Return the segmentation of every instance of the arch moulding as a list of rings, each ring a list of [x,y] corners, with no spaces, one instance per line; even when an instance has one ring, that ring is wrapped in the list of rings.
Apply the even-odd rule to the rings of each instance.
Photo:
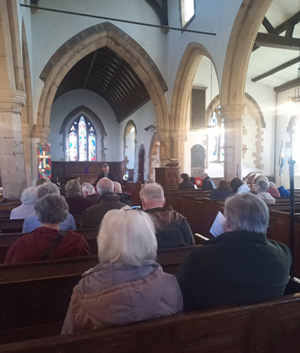
[[[34,130],[33,136],[46,138],[49,133],[50,115],[51,109],[56,92],[61,82],[72,67],[84,57],[94,51],[103,47],[108,47],[125,60],[132,68],[139,77],[147,89],[152,101],[155,110],[158,127],[163,131],[167,130],[169,125],[168,114],[168,108],[164,94],[167,90],[167,86],[159,70],[156,65],[145,50],[132,38],[120,29],[109,22],[105,22],[88,28],[80,32],[71,38],[58,49],[50,59],[44,68],[40,76],[44,82],[44,86],[41,95],[38,108],[37,123]]]

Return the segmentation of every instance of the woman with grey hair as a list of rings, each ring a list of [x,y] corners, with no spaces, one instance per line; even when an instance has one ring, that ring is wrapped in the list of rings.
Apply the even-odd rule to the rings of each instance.
[[[276,199],[272,197],[270,193],[266,192],[269,188],[269,181],[267,177],[259,177],[258,180],[257,180],[254,188],[257,195],[260,198],[267,204],[275,204]]]
[[[10,247],[6,256],[5,263],[18,263],[43,260],[62,258],[66,258],[84,255],[89,255],[89,248],[88,244],[82,235],[72,231],[66,232],[59,231],[59,225],[68,217],[68,206],[63,197],[55,194],[49,194],[39,199],[35,204],[34,208],[41,226],[32,232],[21,237],[14,242]]]
[[[176,274],[183,296],[185,310],[195,310],[220,306],[252,304],[282,296],[289,279],[289,274],[292,262],[292,258],[289,248],[285,245],[268,239],[266,233],[269,221],[269,211],[267,205],[258,197],[250,193],[244,193],[225,199],[225,232],[216,238],[206,241],[203,246],[193,251],[183,260]]]
[[[76,179],[72,179],[67,182],[65,186],[66,200],[69,206],[69,212],[74,216],[78,216],[82,215],[85,210],[93,205],[92,201],[83,197],[81,191],[81,187],[79,181]]]
[[[67,333],[113,325],[120,325],[173,314],[182,311],[183,306],[182,297],[176,278],[172,275],[164,273],[160,265],[155,262],[157,245],[153,223],[147,214],[141,211],[132,210],[127,206],[120,210],[112,210],[106,213],[101,224],[97,239],[98,247],[98,255],[100,264],[85,273],[77,286],[74,288],[66,318],[63,326],[62,333]]]
[[[23,219],[28,216],[34,213],[34,205],[37,199],[37,191],[36,187],[30,187],[25,189],[22,193],[21,198],[22,205],[21,205],[17,207],[12,210],[10,215],[10,219]]]
[[[59,189],[58,189],[57,185],[54,184],[50,182],[46,182],[38,187],[37,190],[37,195],[38,199],[39,199],[46,195],[51,194],[59,195],[60,193]],[[22,232],[24,233],[28,233],[41,226],[41,224],[38,219],[37,215],[34,213],[24,218],[23,228]],[[63,230],[71,230],[76,229],[76,224],[73,216],[68,212],[68,214],[66,218],[60,225],[60,229]]]

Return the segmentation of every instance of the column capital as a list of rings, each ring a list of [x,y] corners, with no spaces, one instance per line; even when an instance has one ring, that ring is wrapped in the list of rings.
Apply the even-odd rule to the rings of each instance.
[[[221,114],[225,119],[226,120],[232,121],[237,120],[242,120],[242,118],[246,105],[244,104],[235,104],[233,105],[221,105]]]
[[[13,112],[19,114],[21,114],[22,109],[25,104],[26,99],[26,95],[24,91],[13,90],[7,89],[0,89],[0,112]]]
[[[169,132],[171,138],[174,139],[178,139],[182,141],[186,141],[187,139],[187,131],[183,130],[173,130]]]
[[[32,133],[32,137],[35,138],[40,138],[41,140],[42,141],[40,142],[47,141],[49,133],[50,133],[50,128],[48,126],[34,125],[33,131]]]

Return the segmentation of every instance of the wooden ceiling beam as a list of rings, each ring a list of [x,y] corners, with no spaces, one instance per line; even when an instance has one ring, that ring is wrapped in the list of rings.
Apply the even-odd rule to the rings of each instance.
[[[273,48],[285,49],[294,50],[299,50],[300,48],[300,39],[296,38],[291,38],[278,36],[278,35],[262,33],[258,33],[255,43],[256,45],[261,46]]]
[[[92,58],[90,62],[90,65],[89,65],[87,73],[84,81],[83,88],[84,89],[85,89],[90,76],[92,70],[98,53],[97,49],[93,54]]]
[[[279,86],[275,87],[274,86],[274,90],[277,94],[278,93],[285,91],[289,89],[296,88],[294,87],[300,86],[300,78],[298,78],[293,80],[292,80],[285,83]]]
[[[256,82],[267,77],[272,75],[289,67],[295,64],[300,62],[300,56],[298,57],[293,59],[274,68],[264,73],[253,78],[252,79],[253,82]]]

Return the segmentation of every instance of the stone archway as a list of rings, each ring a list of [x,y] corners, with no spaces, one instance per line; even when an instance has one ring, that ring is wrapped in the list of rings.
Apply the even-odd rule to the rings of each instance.
[[[124,151],[124,156],[126,171],[128,174],[129,179],[127,180],[133,181],[134,179],[134,174],[136,163],[135,164],[136,152],[136,147],[137,141],[136,137],[137,135],[137,131],[135,123],[131,120],[129,120],[126,125],[124,131],[123,137]]]
[[[147,89],[150,96],[156,113],[156,117],[158,128],[162,131],[168,131],[169,126],[168,109],[164,94],[167,90],[167,86],[158,68],[148,54],[134,39],[114,25],[108,22],[105,22],[86,29],[76,35],[63,44],[50,59],[41,73],[40,77],[44,82],[44,86],[39,103],[37,121],[33,136],[46,140],[49,133],[50,114],[53,101],[57,90],[64,77],[73,66],[85,56],[96,50],[106,46],[112,50],[125,60],[133,69],[139,77]]]
[[[173,91],[170,115],[170,153],[172,158],[178,158],[181,165],[184,165],[184,143],[186,139],[187,131],[187,121],[188,103],[190,99],[190,95],[194,78],[198,67],[202,57],[205,56],[210,59],[215,67],[212,57],[206,48],[202,45],[198,43],[189,43],[184,53],[178,69]]]
[[[241,176],[242,141],[242,126],[241,121],[245,106],[245,84],[248,65],[250,57],[257,33],[265,15],[272,1],[273,0],[244,0],[240,7],[233,26],[229,40],[226,55],[223,71],[220,100],[221,100],[221,110],[225,123],[225,158],[224,177],[228,179],[234,178],[236,169]]]

